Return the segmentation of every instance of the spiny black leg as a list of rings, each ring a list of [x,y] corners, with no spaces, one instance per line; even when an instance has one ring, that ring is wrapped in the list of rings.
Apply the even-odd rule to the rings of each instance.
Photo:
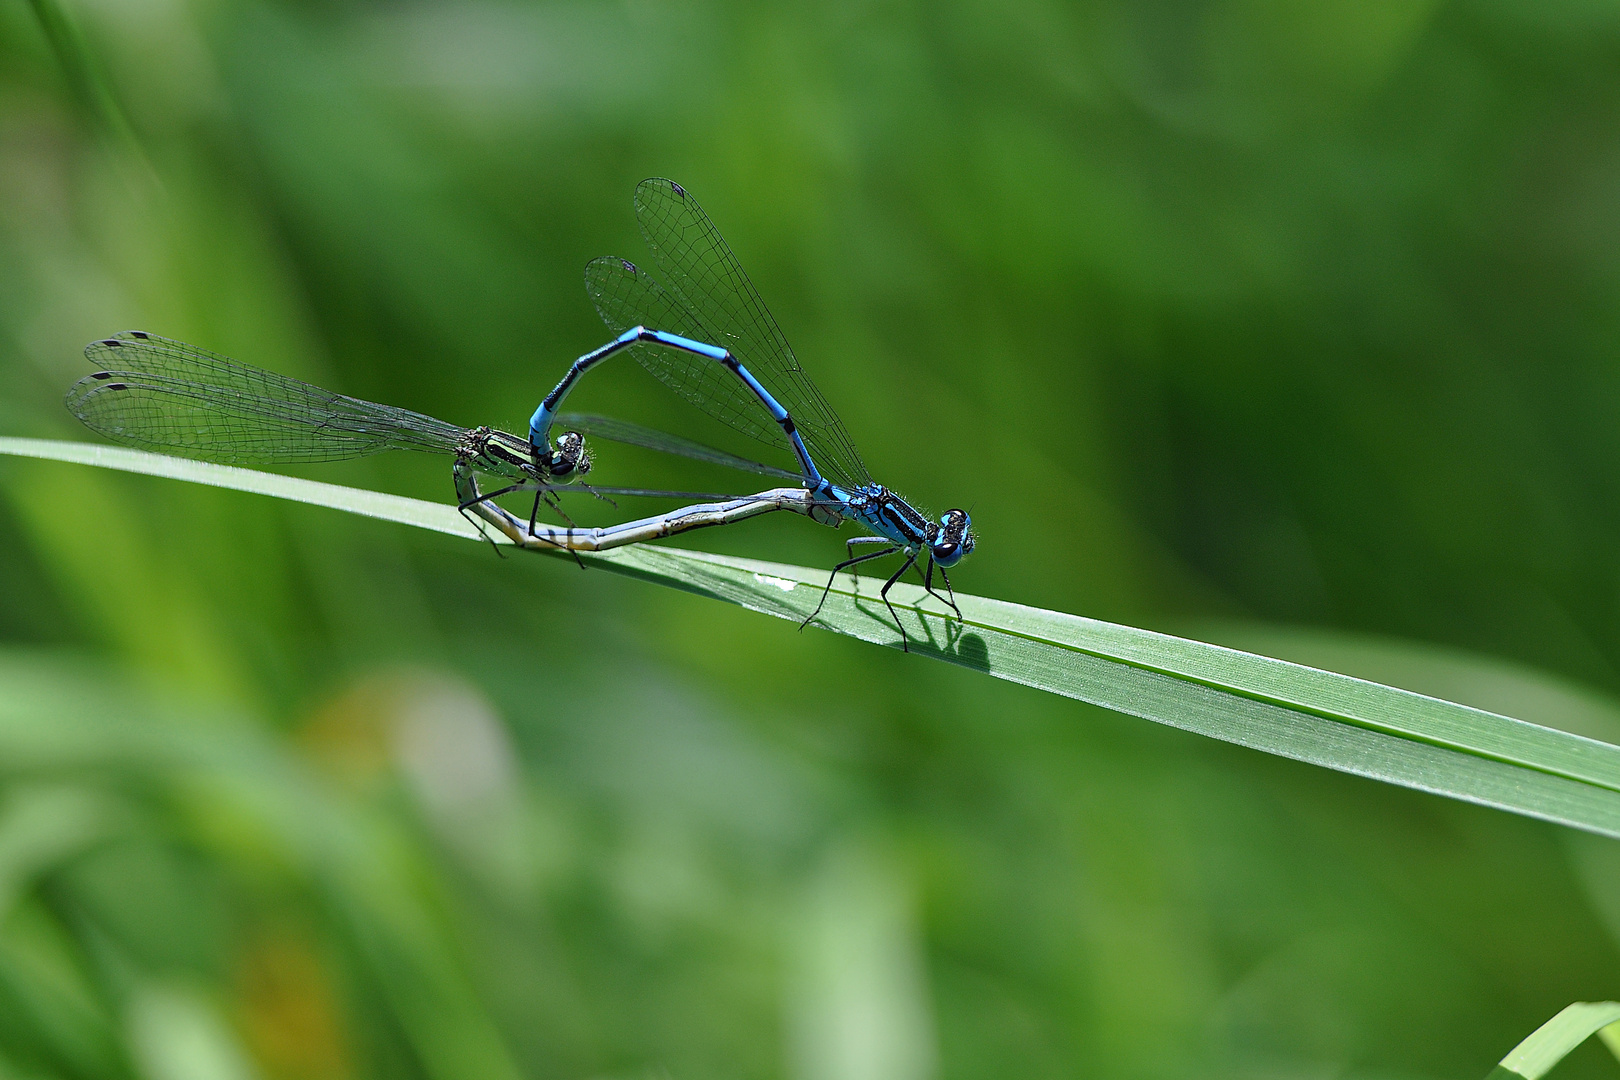
[[[890,550],[895,550],[891,541],[881,537],[858,537],[846,538],[846,557],[853,557],[855,547],[873,543],[879,543],[890,544]]]
[[[576,485],[581,489],[591,494],[599,500],[606,502],[616,510],[619,508],[618,503],[613,499],[601,492],[582,482]]]
[[[535,486],[525,483],[512,485],[483,498],[487,498],[517,490],[535,490],[536,497],[528,524],[528,534],[531,540],[539,539],[536,533],[538,507],[542,500],[566,520],[567,516],[555,501],[550,489],[544,486]],[[546,537],[541,541],[555,547],[566,548],[566,546]],[[579,556],[575,553],[576,562]]]
[[[963,620],[962,614],[954,601],[954,595],[953,590],[950,599],[940,596],[932,587],[931,580],[937,565],[931,557],[924,578],[925,590],[927,594],[931,595],[945,603],[956,613],[959,622]],[[940,575],[944,580],[949,591],[950,587],[943,567],[938,567]]]
[[[528,527],[530,536],[533,536],[536,527],[538,511],[541,501],[543,493],[543,489],[535,488],[535,494]]]
[[[531,540],[536,538],[536,526],[539,501],[543,500],[572,526],[572,522],[549,493],[550,489],[544,486],[534,487],[527,483],[518,483],[487,493],[482,493],[476,498],[467,501],[458,505],[458,511],[470,521],[474,520],[467,513],[468,509],[480,503],[492,501],[496,497],[519,490],[536,490],[536,505],[531,512],[528,534]],[[582,569],[586,568],[576,551],[569,549]],[[543,541],[557,547],[567,548],[567,546],[546,538]],[[475,525],[483,535],[483,525],[474,521]],[[497,545],[497,554],[504,558]],[[486,539],[490,538],[484,533]]]
[[[505,558],[499,547],[488,534],[482,521],[474,518],[469,512],[469,508],[479,503],[487,500],[489,496],[479,494],[479,497],[464,503],[459,503],[457,507],[459,514],[476,528],[481,537],[491,544],[492,548],[499,558]],[[476,481],[469,478],[473,490],[477,490]],[[457,471],[462,467],[458,460]]]
[[[467,521],[475,526],[481,537],[491,544],[492,548],[499,558],[505,558],[499,547],[488,534],[482,521],[474,518],[465,507],[458,507],[458,511]]]
[[[880,597],[888,608],[902,637],[903,652],[909,652],[909,640],[903,625],[900,621],[897,613],[887,598],[888,591],[896,582],[916,561],[918,553],[913,551],[898,570],[889,578],[880,591]]]
[[[822,608],[836,578],[836,574],[842,570],[863,562],[882,557],[897,552],[899,548],[891,546],[881,551],[869,553],[861,556],[850,558],[838,564],[833,568],[826,586],[815,610],[800,624],[800,631],[816,618]]]
[[[950,599],[951,607],[956,610],[959,622],[966,622],[954,600],[954,590],[943,567],[939,568],[940,575],[946,586]]]
[[[543,496],[548,506],[562,518],[571,532],[575,525],[571,518],[563,511],[554,494],[542,488],[537,497]],[[587,569],[578,551],[567,544],[558,546],[564,546],[575,559],[576,563],[582,571]],[[531,522],[531,535],[533,535],[533,526]]]
[[[529,490],[528,483],[512,484],[490,493],[480,493],[478,497],[459,504],[458,509],[465,511],[466,509],[483,502],[487,502],[505,494],[519,490]]]

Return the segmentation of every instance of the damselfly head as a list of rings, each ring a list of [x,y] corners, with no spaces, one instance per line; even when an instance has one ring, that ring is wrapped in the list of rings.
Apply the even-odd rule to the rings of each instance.
[[[581,478],[591,470],[591,458],[583,437],[579,432],[568,431],[560,434],[557,438],[548,463],[550,477],[556,480],[569,481]]]
[[[970,531],[971,519],[966,511],[959,509],[951,509],[942,516],[934,536],[930,542],[930,548],[933,560],[936,565],[947,568],[954,565],[974,549],[975,539]]]

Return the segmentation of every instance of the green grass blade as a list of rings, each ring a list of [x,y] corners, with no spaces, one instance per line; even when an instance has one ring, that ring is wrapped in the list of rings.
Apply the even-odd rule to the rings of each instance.
[[[1610,1050],[1620,1059],[1620,1002],[1577,1002],[1568,1006],[1515,1047],[1490,1073],[1486,1080],[1539,1080],[1574,1049],[1592,1035],[1598,1033]]]
[[[140,156],[135,137],[105,74],[78,28],[58,0],[30,0],[35,16],[46,39],[61,68],[71,96],[87,117],[120,145]]]
[[[191,482],[315,505],[478,540],[477,529],[451,506],[247,469],[190,460],[114,446],[88,443],[0,437],[0,453],[76,463]],[[491,536],[501,543],[507,542],[491,529]]]
[[[890,596],[908,626],[913,651],[1071,698],[1266,752],[1620,838],[1620,747],[1376,683],[1196,641],[986,598],[958,595],[965,621],[944,618],[919,586],[897,585]],[[266,494],[471,538],[478,534],[452,507],[305,480],[91,444],[0,438],[0,452],[95,465]],[[586,557],[602,568],[736,604],[782,618],[802,621],[817,604],[827,571],[646,545]],[[840,574],[816,625],[870,642],[898,647],[898,638],[871,580]]]

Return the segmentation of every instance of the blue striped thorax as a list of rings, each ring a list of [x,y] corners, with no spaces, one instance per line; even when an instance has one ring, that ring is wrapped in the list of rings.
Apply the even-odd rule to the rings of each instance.
[[[935,563],[945,567],[953,566],[974,549],[974,537],[970,534],[971,518],[965,511],[958,509],[949,510],[936,525],[897,493],[877,484],[847,491],[827,483],[820,493],[833,502],[841,502],[849,508],[848,514],[879,535],[891,541],[909,554],[927,546]]]

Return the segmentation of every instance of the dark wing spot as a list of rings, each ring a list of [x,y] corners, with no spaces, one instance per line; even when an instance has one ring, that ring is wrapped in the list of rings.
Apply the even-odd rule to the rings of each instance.
[[[101,342],[104,346],[113,347],[121,347],[122,343],[121,341],[114,339],[106,339]]]
[[[129,389],[128,384],[117,382],[115,383],[108,383],[104,389],[118,391]]]
[[[628,260],[620,259],[621,263],[624,269],[631,274],[635,274],[638,272],[635,264]]]
[[[109,371],[100,371],[92,374],[91,378],[98,380],[105,380],[112,377],[112,373]]]
[[[149,340],[149,334],[141,331],[131,331],[129,336],[142,340]]]
[[[685,198],[687,193],[682,186],[675,182],[671,181],[671,188],[673,189],[674,193],[683,198]]]

